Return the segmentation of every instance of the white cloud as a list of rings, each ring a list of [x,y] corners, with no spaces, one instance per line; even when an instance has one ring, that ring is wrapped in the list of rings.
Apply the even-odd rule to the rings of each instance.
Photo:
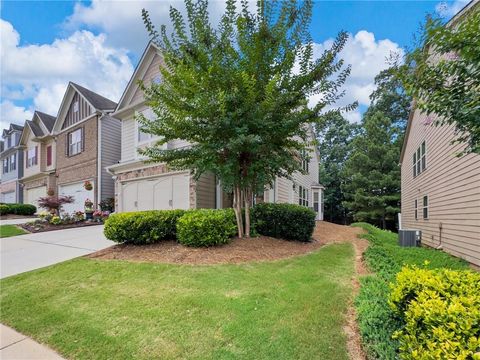
[[[5,103],[5,109],[18,109],[14,111],[2,113],[2,121],[20,121],[21,107],[15,106],[13,100],[32,99],[36,109],[50,114],[56,115],[67,85],[69,81],[76,82],[114,101],[118,101],[133,71],[133,67],[125,49],[113,47],[106,45],[106,34],[95,35],[89,31],[76,31],[67,38],[57,39],[50,44],[20,46],[20,36],[10,23],[0,19],[1,41],[1,68],[0,73],[2,85],[2,99]],[[24,114],[28,114],[27,109],[23,109]]]
[[[447,17],[451,17],[458,13],[462,8],[468,4],[470,0],[456,0],[451,3],[442,2],[437,4],[435,8],[436,12],[442,16]]]
[[[337,106],[344,106],[358,100],[359,105],[369,106],[370,102],[369,96],[375,90],[374,77],[381,71],[389,67],[386,60],[390,54],[396,52],[402,55],[403,51],[399,45],[388,39],[376,40],[374,34],[365,30],[361,30],[354,35],[350,34],[350,37],[341,53],[339,57],[343,59],[346,65],[351,64],[351,73],[344,85],[345,92],[345,96],[338,101]],[[320,44],[314,44],[314,56],[319,57],[324,50],[330,48],[334,39],[329,39]],[[344,115],[352,122],[358,122],[361,116],[359,111],[353,111]],[[311,98],[310,103],[314,102],[316,98]]]
[[[0,103],[0,129],[7,129],[10,123],[14,123],[16,124],[23,125],[24,121],[31,118],[33,115],[33,111],[20,106],[17,106],[9,100],[5,100]]]

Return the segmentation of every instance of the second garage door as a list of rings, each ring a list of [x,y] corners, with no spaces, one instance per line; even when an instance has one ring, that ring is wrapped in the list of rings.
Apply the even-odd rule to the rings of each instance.
[[[27,189],[25,193],[25,198],[24,202],[30,204],[34,205],[38,207],[38,198],[47,196],[47,187],[45,186],[39,186],[41,187],[30,188],[32,189]]]
[[[122,187],[121,197],[122,211],[162,210],[169,209],[189,209],[189,180],[190,176],[187,174],[180,174],[178,175],[164,176],[146,180],[141,180],[124,183]]]
[[[94,193],[93,189],[88,192],[84,187],[84,182],[74,183],[75,184],[63,185],[59,186],[59,195],[69,196],[73,196],[74,202],[70,204],[63,205],[63,211],[70,214],[76,211],[84,211],[84,204],[86,199],[90,199],[93,203],[94,199]]]

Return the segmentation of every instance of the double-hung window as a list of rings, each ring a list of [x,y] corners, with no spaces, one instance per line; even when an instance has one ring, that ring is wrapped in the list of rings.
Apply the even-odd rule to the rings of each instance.
[[[414,204],[415,220],[418,220],[418,201],[419,200],[415,199]]]
[[[83,130],[84,129],[80,128],[73,131],[68,134],[68,156],[72,156],[81,153],[83,150]]]
[[[16,170],[16,154],[12,154],[14,155],[11,155],[10,160],[10,171]]]
[[[27,154],[27,167],[29,167],[37,165],[38,161],[37,159],[38,147],[36,146],[33,147],[28,149]]]
[[[424,196],[423,199],[423,219],[428,219],[429,215],[429,201],[428,196]]]
[[[4,174],[8,173],[9,169],[8,158],[4,158],[2,163],[3,173]]]
[[[307,151],[304,148],[301,152],[302,169],[306,172],[309,172],[309,160]]]
[[[299,205],[307,207],[309,206],[309,190],[302,186],[299,186]]]
[[[419,175],[424,171],[426,170],[426,144],[424,140],[421,145],[417,148],[416,152],[414,152],[413,157],[413,176],[415,177]]]

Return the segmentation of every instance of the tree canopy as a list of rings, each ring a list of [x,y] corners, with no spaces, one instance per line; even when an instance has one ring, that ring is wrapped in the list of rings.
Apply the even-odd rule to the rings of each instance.
[[[309,140],[311,125],[319,122],[321,114],[343,94],[340,89],[351,71],[338,56],[347,41],[347,33],[340,32],[330,48],[324,51],[319,58],[314,58],[312,42],[309,32],[312,10],[312,0],[275,2],[259,1],[253,13],[247,1],[226,0],[226,9],[217,27],[210,24],[207,0],[185,0],[186,16],[171,6],[170,17],[173,31],[169,34],[164,24],[158,31],[150,19],[147,11],[143,10],[143,19],[151,37],[161,50],[165,66],[161,67],[162,80],[159,84],[143,85],[146,101],[156,115],[154,121],[139,116],[143,131],[160,136],[161,141],[142,151],[153,161],[166,162],[171,168],[191,170],[197,178],[206,172],[214,173],[225,189],[233,192],[239,235],[244,235],[241,208],[245,207],[245,234],[249,236],[249,217],[248,212],[253,194],[272,184],[276,177],[290,177],[293,173],[302,171],[300,154],[315,145]],[[179,149],[168,149],[162,145],[176,139],[186,140],[191,146]],[[321,93],[321,99],[311,107],[306,106],[308,98]]]

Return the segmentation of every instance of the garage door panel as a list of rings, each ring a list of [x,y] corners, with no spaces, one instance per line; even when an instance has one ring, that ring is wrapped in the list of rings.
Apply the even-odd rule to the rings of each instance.
[[[86,199],[90,199],[94,203],[94,193],[93,189],[88,192],[84,187],[84,182],[66,185],[59,186],[59,194],[65,196],[71,196],[74,198],[74,202],[70,204],[63,205],[63,211],[68,213],[72,213],[76,211],[84,211],[84,204]]]
[[[189,209],[189,175],[179,175],[181,176],[176,176],[172,179],[173,183],[173,190],[172,198],[173,202],[172,206],[176,209]]]
[[[30,204],[35,205],[38,209],[38,198],[47,196],[47,187],[45,186],[41,186],[35,188],[27,189],[25,194],[26,198],[24,202]]]
[[[166,210],[171,209],[171,201],[172,181],[171,177],[166,177],[156,180],[152,189],[154,201],[151,209]]]
[[[136,204],[137,202],[137,196],[138,184],[134,182],[135,183],[127,183],[123,185],[122,186],[122,211],[126,212],[135,211],[137,210]]]

